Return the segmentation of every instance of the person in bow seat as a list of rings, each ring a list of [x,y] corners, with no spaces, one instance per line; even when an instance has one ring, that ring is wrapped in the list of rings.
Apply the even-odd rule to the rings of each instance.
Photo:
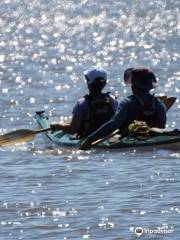
[[[105,70],[101,68],[95,67],[85,72],[84,76],[86,81],[89,93],[82,98],[78,100],[73,109],[71,122],[66,124],[65,123],[61,124],[59,123],[51,124],[51,128],[54,130],[60,130],[66,133],[71,134],[76,134],[78,138],[83,138],[94,132],[106,122],[110,120],[116,112],[118,105],[118,103],[114,96],[112,96],[109,92],[105,93],[102,92],[107,83],[107,74]]]

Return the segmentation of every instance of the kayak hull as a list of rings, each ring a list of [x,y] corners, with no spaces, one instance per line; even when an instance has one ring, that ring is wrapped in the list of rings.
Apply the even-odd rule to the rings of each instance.
[[[180,148],[180,136],[170,136],[160,135],[162,136],[145,137],[140,136],[142,137],[133,138],[125,137],[120,139],[116,137],[109,140],[107,140],[97,145],[96,147],[100,148],[113,149],[123,149],[141,147],[147,147],[151,149],[154,148],[169,148],[173,150],[179,150]],[[44,133],[43,134],[45,142],[50,146],[59,146],[76,147],[76,148],[80,146],[81,140],[74,138],[73,138],[68,134],[66,134],[60,131],[57,131],[53,133],[49,131]],[[37,112],[35,116],[35,118],[40,128],[46,128],[50,127],[50,122],[46,114],[42,111],[43,112]]]

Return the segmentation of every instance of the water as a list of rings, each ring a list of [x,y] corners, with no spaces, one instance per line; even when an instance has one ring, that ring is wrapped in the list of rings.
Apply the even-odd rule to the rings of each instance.
[[[25,128],[36,129],[34,118],[35,111],[45,109],[52,117],[53,121],[62,116],[70,117],[75,100],[86,94],[87,90],[83,75],[83,71],[94,65],[103,67],[109,72],[109,85],[105,90],[110,90],[119,96],[119,102],[130,92],[124,85],[122,80],[123,72],[127,67],[140,65],[151,66],[159,80],[159,86],[156,93],[179,97],[180,85],[180,73],[179,69],[180,51],[179,39],[180,33],[180,4],[179,0],[135,1],[115,1],[100,0],[96,2],[85,0],[74,1],[18,0],[2,0],[0,4],[0,54],[1,120],[1,133],[14,129]],[[102,151],[96,150],[85,152],[70,148],[64,148],[49,150],[45,145],[40,135],[34,142],[14,147],[0,148],[1,165],[0,172],[0,240],[31,239],[105,239],[109,240],[132,239],[138,238],[134,232],[137,226],[143,228],[144,232],[140,239],[179,239],[180,228],[179,223],[180,206],[179,202],[180,162],[180,152],[167,150],[139,151],[132,150],[122,151]],[[168,127],[179,127],[180,123],[179,114],[180,105],[178,99],[168,114]],[[157,227],[161,228],[161,234],[157,232]]]

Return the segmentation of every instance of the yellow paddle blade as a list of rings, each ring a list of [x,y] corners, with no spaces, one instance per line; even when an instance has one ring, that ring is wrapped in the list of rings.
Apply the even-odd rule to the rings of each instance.
[[[176,101],[176,97],[170,97],[165,99],[164,98],[163,102],[166,107],[166,110],[169,110],[175,102]]]
[[[8,146],[13,145],[19,143],[31,141],[33,140],[37,132],[35,131],[30,130],[26,129],[23,129],[19,130],[13,131],[9,133],[7,133],[5,134],[0,136],[0,146]]]
[[[162,96],[158,96],[158,99],[165,105],[166,109],[167,112],[172,106],[175,102],[176,101],[176,97],[172,97]]]

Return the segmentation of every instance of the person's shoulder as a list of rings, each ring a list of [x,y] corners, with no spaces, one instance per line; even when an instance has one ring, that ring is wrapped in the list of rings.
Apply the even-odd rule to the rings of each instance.
[[[108,92],[105,94],[109,97],[111,102],[118,102],[117,97],[117,95],[116,97],[113,93],[109,92]]]
[[[79,98],[76,103],[76,104],[81,105],[85,104],[86,100],[86,96]]]
[[[133,103],[135,102],[133,95],[125,97],[122,101],[121,100],[118,106],[119,111],[120,110],[123,109],[130,109],[128,108],[134,105]]]
[[[123,105],[124,104],[129,104],[135,101],[136,100],[134,95],[131,95],[126,97],[122,100]]]
[[[83,97],[78,99],[74,107],[72,112],[75,114],[75,113],[84,112],[87,108],[87,104],[88,104],[85,96]]]
[[[117,100],[117,96],[116,98],[115,94],[111,93],[112,92],[108,92],[104,94],[106,95],[112,99],[115,100]]]
[[[111,105],[113,108],[113,109],[115,113],[118,107],[119,103],[116,96],[109,92],[107,94],[110,100],[111,101],[109,101]]]

